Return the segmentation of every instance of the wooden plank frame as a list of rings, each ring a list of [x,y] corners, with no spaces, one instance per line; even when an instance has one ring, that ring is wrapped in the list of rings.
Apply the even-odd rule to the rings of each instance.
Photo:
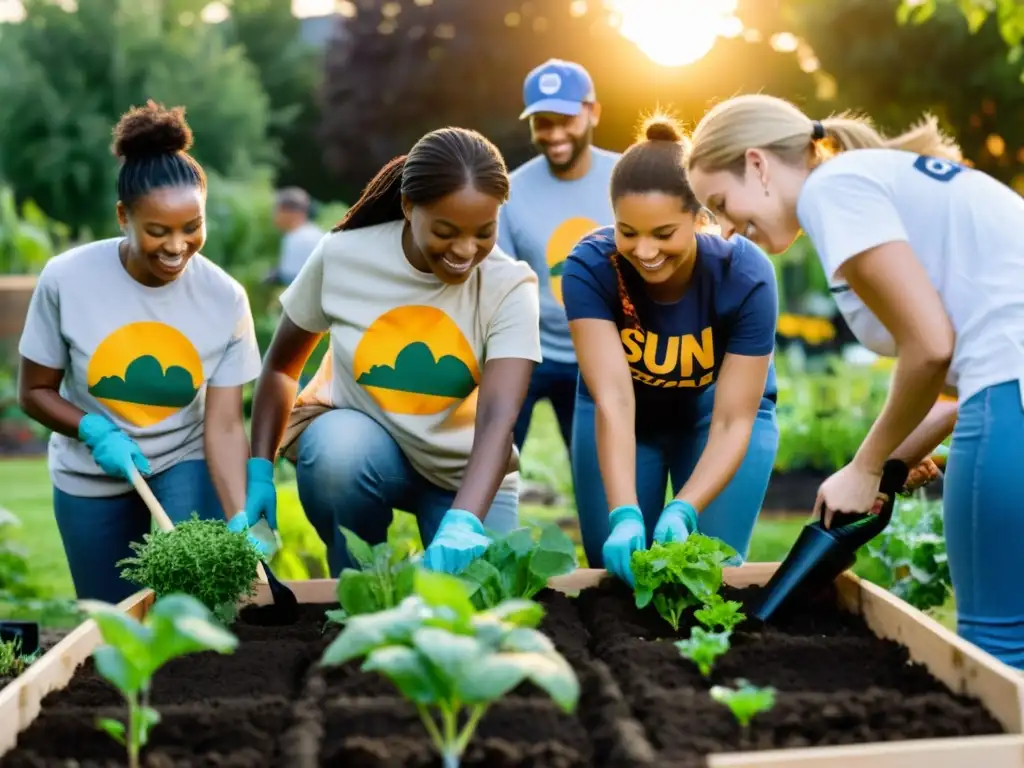
[[[923,768],[1024,768],[1024,676],[958,637],[937,622],[873,584],[846,572],[836,580],[839,602],[846,610],[863,617],[869,628],[880,637],[893,640],[907,647],[913,660],[925,665],[935,677],[956,693],[977,697],[1008,733],[995,736],[961,737],[841,746],[715,754],[707,757],[707,768]],[[67,685],[77,669],[102,641],[96,623],[87,620],[0,692],[0,757],[15,746],[18,734],[29,726],[39,713],[44,696]],[[327,579],[288,582],[301,604],[328,604],[336,602],[336,580]],[[779,563],[753,563],[723,570],[724,581],[731,586],[742,587],[767,583]],[[583,569],[551,580],[550,587],[569,595],[596,585],[609,575],[604,570]],[[153,603],[153,593],[144,589],[118,605],[128,613],[140,619]],[[272,600],[267,585],[258,583],[253,603],[266,604]]]

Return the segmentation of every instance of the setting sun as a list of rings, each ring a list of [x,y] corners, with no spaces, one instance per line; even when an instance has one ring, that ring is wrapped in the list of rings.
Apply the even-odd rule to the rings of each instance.
[[[710,51],[718,37],[735,37],[743,32],[743,24],[735,15],[737,0],[606,0],[608,7],[618,15],[618,31],[634,44],[653,61],[664,66],[682,66],[699,60]]]

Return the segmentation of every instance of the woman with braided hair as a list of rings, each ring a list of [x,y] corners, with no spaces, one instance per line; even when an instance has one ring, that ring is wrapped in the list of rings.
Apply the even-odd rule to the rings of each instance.
[[[680,541],[696,531],[724,540],[744,558],[768,484],[778,444],[775,410],[776,385],[772,361],[777,313],[777,292],[773,266],[752,242],[740,236],[729,239],[701,231],[707,218],[688,183],[685,169],[688,147],[676,122],[656,115],[645,122],[641,139],[623,154],[612,173],[611,194],[616,224],[591,232],[578,243],[567,261],[561,287],[580,370],[572,448],[572,462],[583,545],[591,567],[605,567],[631,584],[630,555],[654,542]],[[667,480],[671,479],[674,498],[665,504]]]

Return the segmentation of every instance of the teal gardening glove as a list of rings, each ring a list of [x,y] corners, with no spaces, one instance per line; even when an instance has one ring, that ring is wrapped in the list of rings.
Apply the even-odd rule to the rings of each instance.
[[[646,549],[646,531],[642,514],[637,506],[630,505],[618,507],[611,512],[609,519],[612,531],[602,547],[602,555],[606,569],[631,586],[635,586],[631,565],[632,552]]]
[[[457,574],[486,551],[490,543],[480,519],[468,511],[459,509],[449,509],[443,517],[436,534],[424,553],[424,565],[429,569],[453,574]]]
[[[275,532],[277,528],[276,505],[276,489],[274,483],[274,464],[268,460],[254,457],[247,461],[247,487],[245,508],[232,517],[228,522],[228,528],[234,532],[249,531],[248,536],[250,541],[265,558],[273,553],[273,546],[254,535],[249,529],[257,524],[261,519],[265,519],[270,529]]]
[[[654,541],[663,544],[671,542],[684,542],[690,534],[697,531],[697,513],[694,507],[687,502],[678,499],[674,499],[666,505],[660,516],[653,535]]]
[[[79,423],[78,432],[79,438],[89,449],[95,461],[108,475],[131,481],[132,469],[137,469],[142,475],[149,475],[151,471],[150,464],[137,444],[105,416],[94,414],[86,414]]]

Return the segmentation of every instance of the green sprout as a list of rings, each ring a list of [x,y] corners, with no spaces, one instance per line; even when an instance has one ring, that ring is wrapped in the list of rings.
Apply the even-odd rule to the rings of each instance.
[[[745,730],[754,716],[760,713],[768,711],[774,706],[776,689],[769,687],[759,688],[750,684],[747,680],[741,679],[735,682],[739,686],[736,690],[722,686],[713,686],[709,693],[715,701],[728,707],[739,724]]]
[[[708,598],[703,607],[695,611],[694,617],[709,630],[714,630],[718,627],[727,632],[732,632],[736,626],[746,619],[746,615],[741,612],[742,604],[737,601],[727,601],[716,593]]]
[[[692,627],[690,639],[678,641],[674,644],[683,656],[697,665],[701,676],[708,677],[717,658],[729,650],[731,633],[727,631],[718,633],[710,632],[700,627]]]

